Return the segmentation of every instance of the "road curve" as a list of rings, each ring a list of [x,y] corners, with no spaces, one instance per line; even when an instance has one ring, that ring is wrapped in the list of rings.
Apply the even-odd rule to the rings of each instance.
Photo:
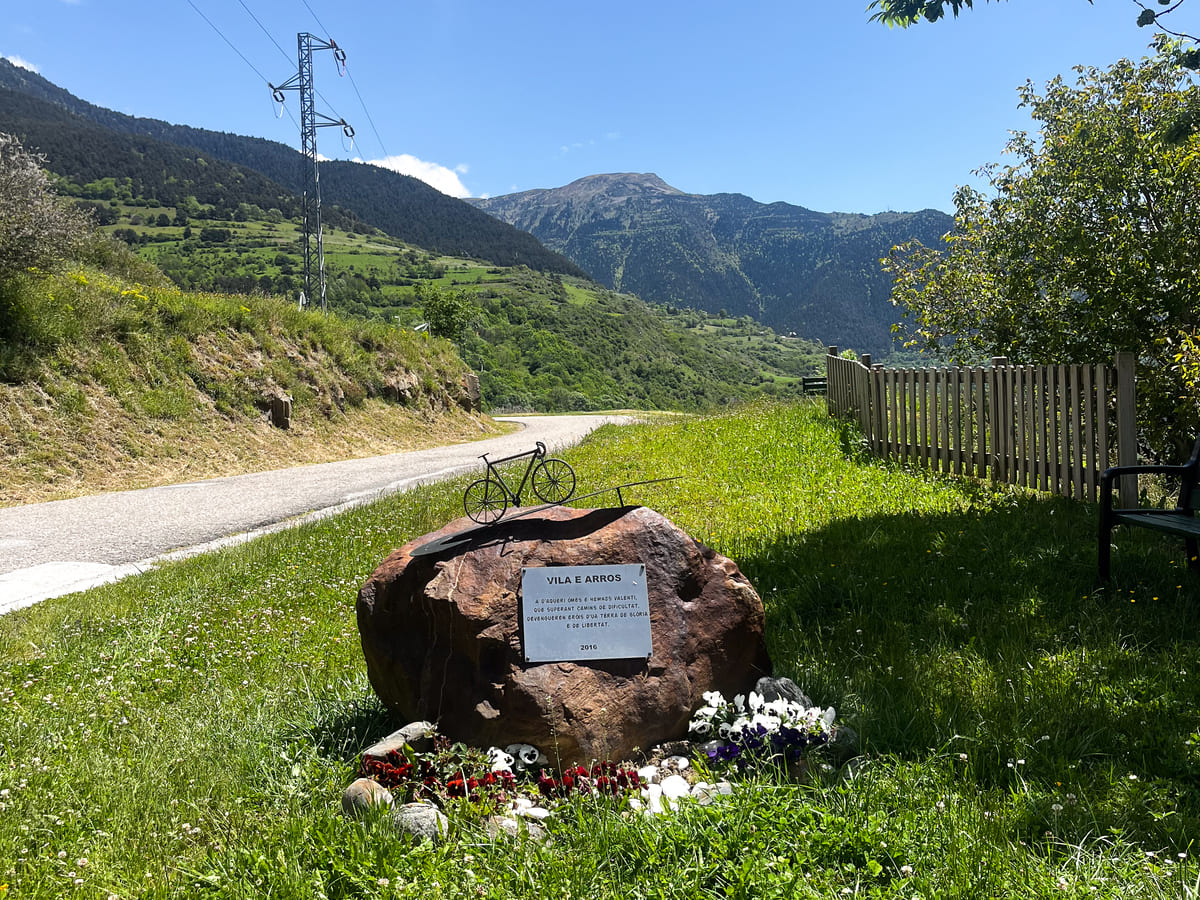
[[[480,453],[497,457],[530,449],[540,440],[552,451],[577,442],[601,424],[630,422],[629,417],[594,415],[544,417],[506,417],[525,426],[517,432],[481,441],[395,454],[0,509],[0,614],[140,572],[164,560],[184,557],[331,514],[397,491],[482,468]]]

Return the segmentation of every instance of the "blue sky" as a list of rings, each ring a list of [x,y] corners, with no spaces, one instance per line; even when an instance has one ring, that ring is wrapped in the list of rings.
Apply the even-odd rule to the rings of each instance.
[[[1026,0],[980,5],[959,19],[900,30],[868,22],[867,0],[742,1],[612,0],[602,4],[511,0],[423,0],[417,3],[361,0],[4,0],[0,54],[93,103],[138,116],[298,144],[298,96],[290,94],[281,115],[266,85],[294,74],[297,32],[331,37],[346,50],[348,77],[340,76],[330,52],[314,57],[319,112],[345,117],[357,130],[353,145],[335,129],[320,129],[317,145],[322,156],[384,161],[457,196],[488,196],[563,185],[586,174],[653,171],[675,187],[693,193],[738,192],[763,202],[785,201],[821,211],[953,210],[952,193],[981,164],[1000,160],[1009,130],[1030,125],[1017,103],[1016,88],[1028,78],[1039,84],[1080,64],[1106,66],[1120,57],[1143,57],[1152,34],[1134,24],[1138,9],[1127,0]]]

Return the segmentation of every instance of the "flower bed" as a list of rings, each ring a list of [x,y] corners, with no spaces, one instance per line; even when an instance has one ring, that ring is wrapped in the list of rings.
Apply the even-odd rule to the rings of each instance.
[[[358,774],[382,787],[386,805],[396,800],[428,804],[486,822],[497,819],[541,820],[549,817],[556,806],[581,800],[604,801],[624,810],[657,814],[676,809],[681,801],[691,798],[703,804],[734,792],[733,777],[774,768],[792,777],[812,777],[805,762],[810,754],[826,747],[837,735],[834,709],[815,706],[787,679],[760,681],[758,690],[736,695],[731,701],[715,690],[703,694],[704,704],[691,717],[687,741],[656,748],[641,767],[632,762],[597,761],[588,766],[577,764],[553,771],[540,749],[524,744],[481,750],[434,735],[431,749],[419,754],[406,743],[379,756],[364,756]]]

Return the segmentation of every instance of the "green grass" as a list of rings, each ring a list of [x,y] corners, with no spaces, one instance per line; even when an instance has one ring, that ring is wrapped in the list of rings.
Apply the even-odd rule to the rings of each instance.
[[[355,590],[390,549],[459,515],[464,480],[397,496],[340,517],[0,618],[0,884],[19,897],[776,897],[1200,897],[1191,839],[1200,832],[1200,731],[1198,585],[1172,544],[1149,535],[1120,534],[1111,589],[1096,588],[1094,508],[905,470],[863,458],[854,432],[804,405],[754,407],[719,417],[604,430],[567,455],[584,491],[625,481],[688,475],[626,496],[660,510],[700,540],[737,560],[764,598],[774,665],[860,733],[866,756],[851,778],[806,787],[763,776],[728,801],[652,821],[577,804],[556,812],[551,845],[491,843],[464,819],[442,848],[412,847],[387,829],[344,821],[337,805],[362,748],[395,726],[366,686],[354,617]]]

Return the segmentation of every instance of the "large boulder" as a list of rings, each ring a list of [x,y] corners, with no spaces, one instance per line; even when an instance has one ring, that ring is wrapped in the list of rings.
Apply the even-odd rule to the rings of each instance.
[[[758,678],[770,673],[761,599],[733,562],[698,543],[661,515],[642,506],[594,511],[556,507],[481,528],[462,518],[393,552],[359,590],[357,619],[370,682],[383,703],[408,720],[428,719],[450,738],[485,747],[524,742],[543,749],[555,765],[626,757],[636,749],[685,736],[691,712],[702,704],[702,693],[715,689],[730,695],[752,689]],[[527,664],[522,652],[519,606],[523,567],[645,564],[653,655],[647,658]]]

